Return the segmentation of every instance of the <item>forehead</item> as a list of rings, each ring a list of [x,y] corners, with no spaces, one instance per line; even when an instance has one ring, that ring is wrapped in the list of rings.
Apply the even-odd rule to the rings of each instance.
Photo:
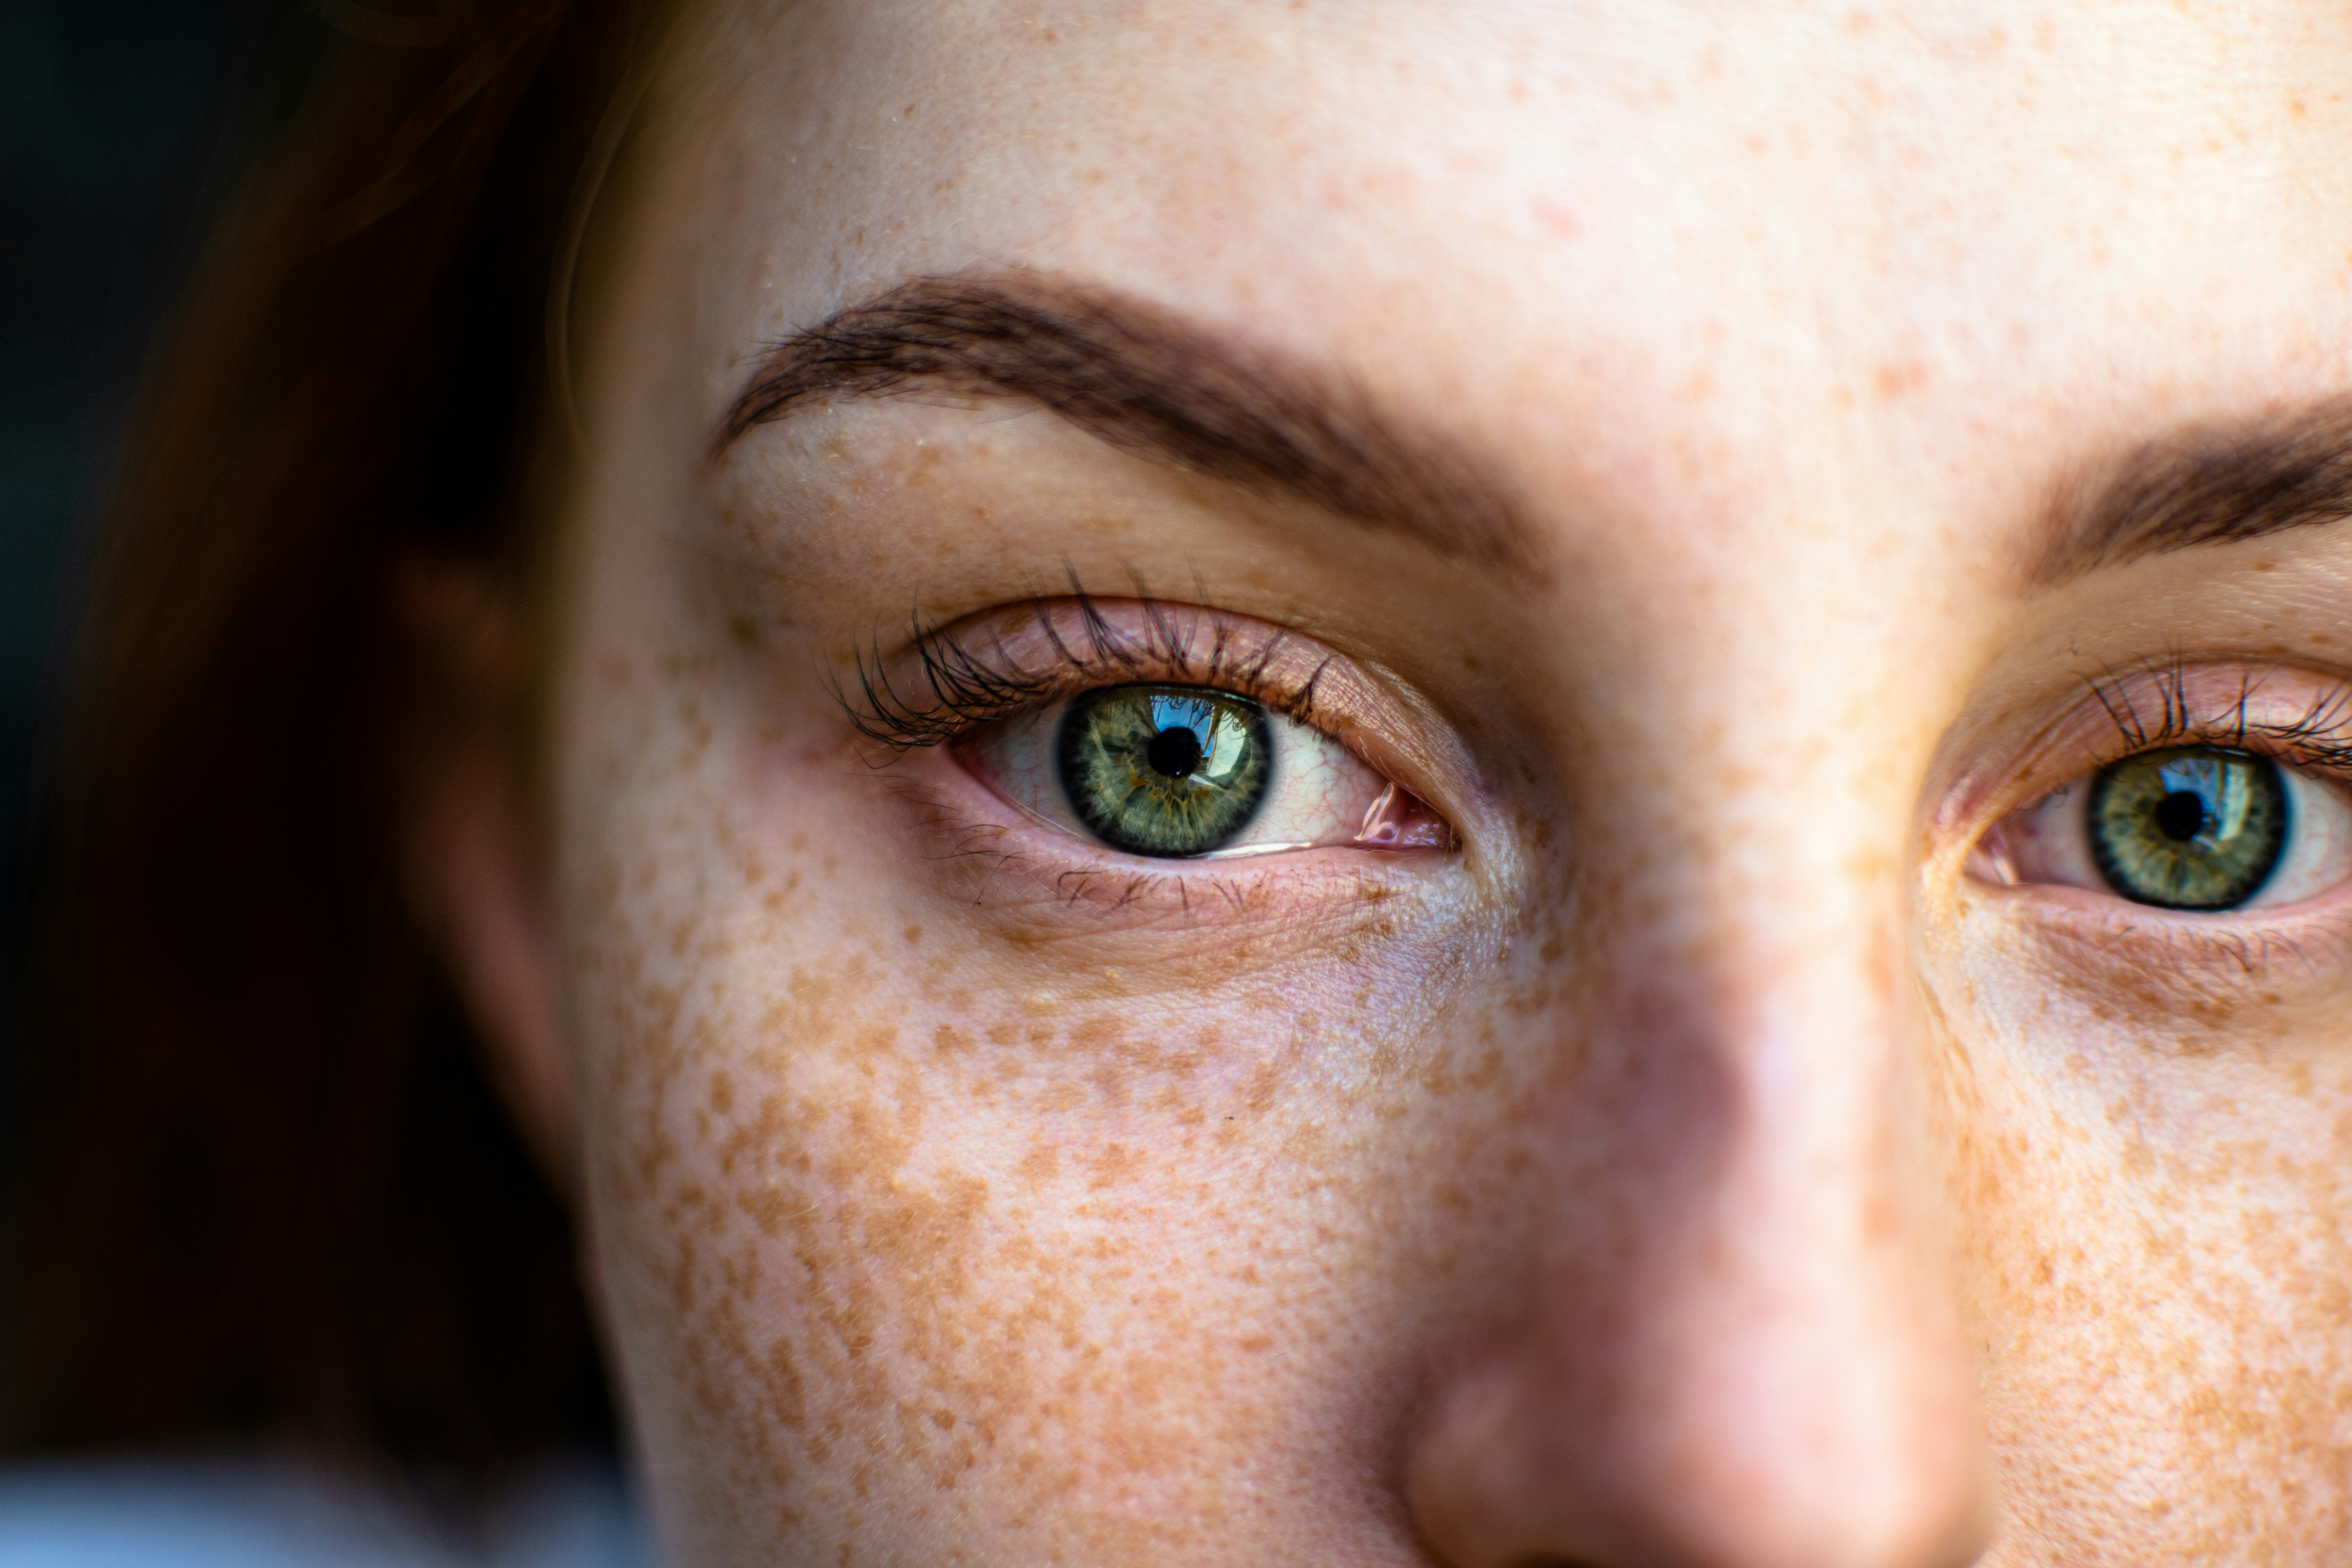
[[[750,347],[913,275],[1018,267],[1079,277],[1345,366],[1540,464],[1572,420],[1577,463],[1655,465],[1662,426],[1727,484],[1826,445],[1969,468],[1989,441],[2029,446],[2341,388],[2352,231],[2352,14],[2325,4],[1845,6],[1351,0],[1347,4],[943,4],[866,0],[708,16],[673,66],[662,223],[700,291],[696,343],[714,416]]]

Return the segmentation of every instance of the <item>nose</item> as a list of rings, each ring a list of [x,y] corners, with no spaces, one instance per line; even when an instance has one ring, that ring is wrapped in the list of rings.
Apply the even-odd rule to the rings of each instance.
[[[1991,1515],[1969,1361],[1951,1289],[1909,1042],[1916,1037],[1902,980],[1866,954],[1889,951],[1892,922],[1855,918],[1775,934],[1768,919],[1680,959],[1678,980],[1609,1005],[1585,1056],[1588,1065],[1539,1115],[1555,1143],[1582,1141],[1582,1158],[1521,1161],[1521,1268],[1498,1268],[1482,1345],[1442,1385],[1407,1460],[1406,1497],[1426,1543],[1457,1568],[1958,1568],[1980,1553]]]

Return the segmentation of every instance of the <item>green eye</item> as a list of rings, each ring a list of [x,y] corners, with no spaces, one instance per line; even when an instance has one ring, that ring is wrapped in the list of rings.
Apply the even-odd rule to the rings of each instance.
[[[2179,910],[2216,910],[2235,907],[2258,891],[2277,867],[2287,837],[2289,807],[2278,768],[2265,758],[2216,748],[2190,747],[2149,752],[2123,759],[2100,771],[2087,794],[2087,837],[2097,868],[2116,892],[2140,903]]]
[[[1098,689],[1072,700],[1062,721],[1056,748],[1060,784],[1071,806],[1082,824],[1114,847],[1140,856],[1180,858],[1209,854],[1233,840],[1255,817],[1273,784],[1273,745],[1266,715],[1259,704],[1228,693],[1190,686],[1129,685]]]

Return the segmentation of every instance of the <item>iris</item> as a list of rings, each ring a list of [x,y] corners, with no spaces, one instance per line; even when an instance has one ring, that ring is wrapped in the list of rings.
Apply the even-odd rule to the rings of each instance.
[[[1272,788],[1274,751],[1267,716],[1259,703],[1209,688],[1167,685],[1127,685],[1097,689],[1072,699],[1062,720],[1056,747],[1059,779],[1071,808],[1085,826],[1114,847],[1139,855],[1171,858],[1204,855],[1230,843],[1254,819]]]
[[[2260,756],[2217,748],[2186,747],[2148,752],[2122,759],[2099,772],[2087,795],[2088,839],[2098,869],[2115,891],[2137,902],[2173,910],[2212,910],[2234,908],[2257,892],[2277,867],[2285,846],[2290,811],[2277,765]]]

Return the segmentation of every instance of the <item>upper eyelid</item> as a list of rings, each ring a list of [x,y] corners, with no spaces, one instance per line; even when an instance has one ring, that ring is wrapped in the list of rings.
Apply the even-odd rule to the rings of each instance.
[[[2073,779],[2133,755],[2177,746],[2207,746],[2262,755],[2283,766],[2352,778],[2352,722],[2340,719],[2324,725],[2307,716],[2278,721],[2251,720],[2242,710],[2227,715],[2184,714],[2169,721],[2162,731],[2140,735],[2124,734],[2124,744],[2105,750]]]
[[[1940,832],[1960,833],[1963,845],[2011,811],[2025,808],[2124,756],[2169,744],[2235,745],[2296,767],[2336,773],[2352,783],[2352,676],[2255,658],[2193,661],[2176,658],[2102,670],[2041,709],[2047,717],[2011,744],[1987,744],[1983,730],[1956,731],[1946,742],[1970,758],[1940,791],[1933,820]]]
[[[2317,765],[2352,766],[2352,687],[2339,682],[2333,689],[2315,694],[2300,711],[2281,719],[2256,721],[2248,712],[2263,696],[2264,678],[2283,671],[2235,669],[2236,690],[2225,712],[2197,713],[2189,688],[2191,679],[2221,674],[2224,666],[2191,666],[2178,660],[2144,667],[2124,679],[2111,671],[2089,683],[2091,694],[2124,744],[2116,757],[2177,743],[2239,743],[2260,740],[2294,743]],[[2153,692],[2158,709],[2152,722],[2141,710],[2141,693]]]
[[[1139,628],[1123,628],[1091,597],[1081,594],[1059,601],[1031,601],[986,625],[917,626],[909,637],[909,650],[919,664],[920,682],[910,700],[880,652],[857,657],[856,698],[836,688],[836,696],[861,734],[898,752],[953,742],[982,726],[1041,710],[1086,689],[1127,680],[1171,680],[1235,691],[1345,743],[1348,738],[1316,714],[1316,690],[1338,656],[1321,653],[1310,667],[1287,680],[1273,674],[1297,638],[1282,629],[1246,623],[1203,606],[1167,605],[1148,599],[1113,602],[1116,609],[1133,605]],[[1007,647],[1007,631],[1031,633],[1033,648],[1047,656],[1040,667]]]
[[[1393,680],[1316,636],[1206,604],[1154,599],[1140,594],[1119,599],[1094,599],[1075,588],[1069,596],[1009,604],[940,626],[914,626],[907,643],[887,652],[877,647],[863,651],[856,687],[834,690],[855,728],[886,750],[877,767],[912,751],[957,742],[991,721],[1013,719],[1087,687],[1133,679],[1204,684],[1215,679],[1313,729],[1429,806],[1465,837],[1488,815],[1495,784],[1454,723],[1411,686]],[[1113,660],[1069,668],[1039,628],[1045,616],[1085,638],[1090,616],[1117,629],[1165,638],[1170,630],[1190,649],[1189,674]],[[998,689],[1006,705],[961,715],[928,705],[938,693],[921,666],[925,635],[959,642],[997,677],[1021,676]],[[895,674],[897,689],[921,704],[908,716],[864,706],[875,677]]]

